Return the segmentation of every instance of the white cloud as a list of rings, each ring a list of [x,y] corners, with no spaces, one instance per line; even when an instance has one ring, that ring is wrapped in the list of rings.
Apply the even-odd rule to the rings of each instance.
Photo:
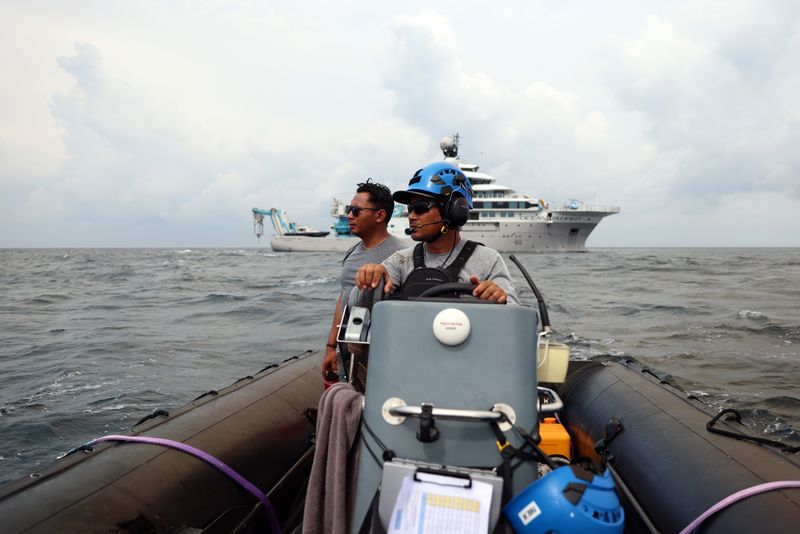
[[[609,54],[607,75],[620,104],[644,116],[647,134],[663,158],[675,157],[678,161],[674,176],[669,177],[677,200],[697,195],[715,203],[723,195],[743,192],[772,191],[797,197],[798,159],[788,147],[798,145],[797,119],[791,119],[797,109],[800,86],[796,73],[797,53],[795,31],[788,31],[785,22],[768,17],[774,24],[767,24],[760,18],[728,20],[739,30],[703,41],[677,28],[673,23],[654,16],[646,21],[638,38],[614,44]],[[767,34],[772,41],[771,51],[752,65],[748,54],[741,53],[749,41],[765,42]],[[752,77],[754,68],[765,78]],[[753,13],[747,12],[740,15],[750,17]]]
[[[798,244],[796,232],[800,126],[800,7],[791,2],[775,3],[705,1],[671,8],[639,2],[617,8],[587,2],[561,6],[518,2],[498,3],[488,14],[477,4],[448,2],[432,10],[423,1],[367,6],[346,2],[261,3],[216,1],[168,4],[147,0],[105,6],[90,2],[3,5],[0,12],[9,29],[0,36],[0,46],[15,53],[0,56],[0,189],[1,245],[200,245],[250,245],[249,207],[282,207],[300,222],[327,228],[330,197],[351,192],[355,183],[369,176],[401,188],[415,169],[439,157],[438,138],[458,130],[462,135],[462,155],[510,186],[553,202],[574,197],[622,206],[623,212],[601,223],[590,245]],[[742,224],[741,209],[757,215],[767,241]]]

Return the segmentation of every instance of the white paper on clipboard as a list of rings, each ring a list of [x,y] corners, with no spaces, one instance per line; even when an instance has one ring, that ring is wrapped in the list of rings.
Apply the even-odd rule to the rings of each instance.
[[[466,534],[484,534],[488,531],[489,515],[492,498],[492,485],[472,479],[470,488],[464,487],[470,482],[460,478],[417,472],[417,482],[412,475],[405,477],[398,495],[387,530],[387,534],[416,534],[420,532],[435,534],[451,533]]]

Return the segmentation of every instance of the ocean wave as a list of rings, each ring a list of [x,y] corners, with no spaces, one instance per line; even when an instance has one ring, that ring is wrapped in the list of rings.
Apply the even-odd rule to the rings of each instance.
[[[737,409],[742,417],[742,423],[749,428],[770,436],[784,443],[800,443],[800,434],[791,421],[787,420],[786,414],[774,413],[784,406],[777,406],[773,405],[768,408],[746,408],[745,405]]]
[[[50,304],[54,304],[71,300],[72,296],[61,293],[49,293],[47,294],[43,294],[30,298],[24,302],[24,304],[37,305],[45,304],[46,305]]]
[[[692,352],[684,351],[685,352],[680,352],[668,354],[664,356],[665,359],[672,360],[682,360],[691,361],[698,360],[702,358],[702,354],[696,352]]]
[[[271,284],[248,284],[243,286],[245,289],[252,290],[266,290],[274,288],[275,286]]]
[[[744,403],[743,406],[765,409],[771,411],[780,412],[781,410],[800,411],[800,398],[793,397],[789,396],[781,395]]]
[[[250,297],[242,295],[219,293],[210,293],[204,297],[200,297],[186,300],[182,303],[189,304],[203,304],[225,302],[247,301]]]
[[[136,271],[129,269],[125,269],[108,273],[103,275],[102,279],[107,281],[122,282],[127,282],[131,277],[135,277],[138,273]]]
[[[710,392],[702,390],[691,390],[686,393],[691,398],[695,398],[705,405],[714,410],[719,410],[732,408],[738,411],[742,418],[742,424],[753,432],[763,434],[784,443],[793,444],[800,444],[800,420],[796,417],[800,409],[800,399],[787,396],[778,396],[761,399],[746,400],[726,392]]]
[[[717,329],[722,330],[727,330],[760,336],[774,337],[779,339],[786,344],[800,343],[800,326],[791,326],[772,324],[767,324],[763,327],[743,325],[728,325],[724,324],[718,326]]]
[[[564,304],[557,302],[551,303],[547,301],[547,308],[549,313],[561,313],[565,314],[569,312],[569,310]],[[534,305],[534,301],[531,301],[531,305]],[[530,295],[533,295],[533,292],[529,292]]]
[[[109,304],[94,304],[86,306],[80,309],[84,311],[98,310],[101,311],[114,311],[126,308],[128,306]]]
[[[117,411],[129,409],[132,406],[125,404],[118,404],[114,405],[104,406],[96,409],[84,409],[83,412],[88,414],[93,413],[105,412],[112,411]]]
[[[762,322],[768,322],[769,318],[763,313],[758,311],[754,311],[746,309],[738,312],[738,317],[742,319],[747,319]]]
[[[16,401],[9,402],[0,407],[0,418],[4,417],[9,419],[21,416],[32,412],[35,414],[39,414],[48,411],[47,406],[41,402],[35,402],[31,399],[20,399]]]
[[[571,347],[593,347],[593,341],[579,336],[573,332],[571,332],[565,336],[560,340]]]
[[[665,313],[671,315],[677,315],[679,316],[690,315],[694,316],[699,315],[708,315],[709,312],[700,309],[696,307],[689,307],[677,305],[643,304],[627,304],[625,305],[617,305],[612,308],[613,312],[621,316],[631,316],[643,313]]]
[[[786,341],[795,342],[800,342],[800,327],[796,326],[788,326],[771,324],[757,331],[760,333],[778,336]]]
[[[88,391],[100,390],[119,383],[119,380],[115,380],[111,381],[91,384],[78,384],[62,388],[60,392],[61,395],[78,393]]]
[[[326,284],[337,281],[339,277],[323,277],[314,279],[306,280],[298,280],[286,283],[287,286],[296,286],[303,287],[319,285]]]

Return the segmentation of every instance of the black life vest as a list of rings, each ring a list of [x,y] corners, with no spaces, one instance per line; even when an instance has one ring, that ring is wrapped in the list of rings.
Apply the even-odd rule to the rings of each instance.
[[[428,289],[444,283],[457,282],[459,273],[479,243],[468,240],[464,245],[454,261],[448,267],[426,267],[424,261],[424,252],[423,243],[418,243],[415,248],[413,254],[414,268],[405,279],[400,290],[400,299],[419,296]],[[442,296],[456,296],[455,294]]]

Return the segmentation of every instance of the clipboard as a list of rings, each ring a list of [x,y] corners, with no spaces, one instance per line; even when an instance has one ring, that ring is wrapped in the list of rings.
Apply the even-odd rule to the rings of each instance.
[[[502,479],[490,471],[474,469],[448,468],[405,460],[395,459],[385,463],[379,505],[380,520],[389,534],[457,532],[461,534],[483,534],[493,528],[499,518],[502,492]]]

